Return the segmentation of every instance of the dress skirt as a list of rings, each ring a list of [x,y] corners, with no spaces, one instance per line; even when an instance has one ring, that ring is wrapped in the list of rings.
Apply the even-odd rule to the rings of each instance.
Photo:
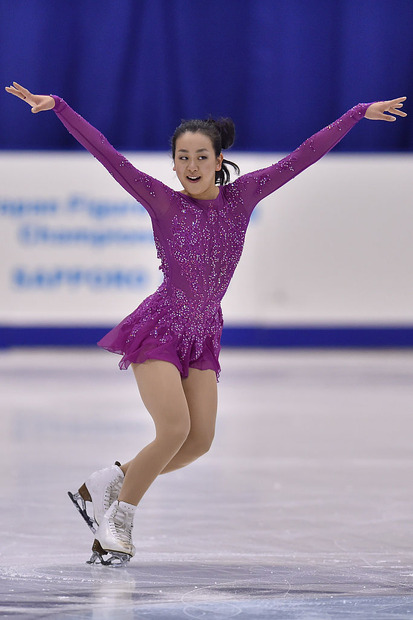
[[[221,309],[205,324],[205,312],[201,314],[203,324],[199,324],[196,313],[180,311],[165,289],[161,286],[154,294],[147,298],[129,315],[103,337],[97,344],[108,351],[122,355],[119,365],[120,369],[127,369],[131,363],[142,363],[150,359],[164,360],[175,365],[183,378],[188,377],[189,368],[204,370],[211,369],[215,371],[218,380],[220,372],[219,355],[223,322]]]

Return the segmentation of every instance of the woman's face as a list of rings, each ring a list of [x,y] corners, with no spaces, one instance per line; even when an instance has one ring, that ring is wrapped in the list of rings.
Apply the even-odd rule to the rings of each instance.
[[[222,153],[216,158],[211,139],[207,136],[200,132],[186,132],[176,139],[176,145],[174,163],[174,169],[184,189],[183,193],[198,199],[213,199],[217,197],[220,189],[215,185],[215,172],[221,169],[223,157]]]

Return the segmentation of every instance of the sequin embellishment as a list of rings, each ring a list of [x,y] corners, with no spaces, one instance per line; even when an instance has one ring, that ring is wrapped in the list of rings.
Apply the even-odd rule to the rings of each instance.
[[[128,318],[132,328],[127,342],[131,342],[145,325],[151,326],[150,335],[161,344],[174,343],[180,360],[189,357],[191,362],[201,357],[207,340],[218,358],[223,321],[220,303],[227,289],[242,252],[248,219],[231,200],[217,207],[201,206],[182,197],[179,206],[172,214],[168,238],[163,242],[155,233],[155,242],[165,280],[157,291]]]

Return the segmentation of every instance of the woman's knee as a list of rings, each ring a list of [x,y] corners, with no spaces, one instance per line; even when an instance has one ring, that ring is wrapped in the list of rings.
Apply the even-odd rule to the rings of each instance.
[[[156,437],[158,441],[161,441],[181,447],[186,441],[190,433],[190,420],[189,416],[182,415],[173,417],[168,416],[168,419],[156,425]]]
[[[213,432],[202,434],[193,434],[192,435],[190,431],[184,444],[186,451],[190,452],[194,458],[198,458],[203,455],[207,453],[210,449],[213,442],[214,436]]]

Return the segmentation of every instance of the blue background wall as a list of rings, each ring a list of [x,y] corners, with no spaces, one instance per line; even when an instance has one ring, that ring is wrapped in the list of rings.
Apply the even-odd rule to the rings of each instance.
[[[0,0],[0,78],[5,86],[15,79],[35,92],[59,94],[102,131],[121,150],[165,150],[168,146],[168,139],[181,118],[228,114],[234,118],[238,132],[236,150],[290,151],[305,139],[356,103],[413,94],[413,1],[405,0],[390,3],[386,0],[212,0],[191,2],[184,0],[74,0],[67,2],[47,0]],[[27,109],[5,93],[0,98],[0,149],[79,148],[57,121],[53,123],[40,115],[34,120]],[[387,131],[367,122],[350,134],[337,150],[362,151],[411,151],[413,147],[413,116]]]
[[[59,94],[103,132],[119,150],[166,150],[171,133],[182,118],[231,115],[237,126],[236,150],[284,152],[293,150],[298,144],[360,101],[371,101],[406,95],[413,101],[413,0],[403,0],[295,0],[111,0],[0,0],[0,83],[4,86],[16,80],[34,92]],[[76,149],[80,148],[53,115],[31,115],[29,108],[3,92],[0,96],[0,149]],[[366,152],[407,152],[413,150],[413,114],[401,122],[383,127],[383,123],[359,123],[335,151]],[[413,330],[374,329],[367,331],[312,330],[301,337],[298,329],[288,336],[286,346],[329,346],[380,345],[407,346],[413,342]],[[94,342],[98,337],[91,330],[81,331],[26,330],[0,329],[0,344],[46,344]],[[249,338],[253,344],[274,344],[268,334],[254,334]],[[224,334],[224,345],[246,342],[228,329]],[[277,343],[285,336],[276,334]]]

